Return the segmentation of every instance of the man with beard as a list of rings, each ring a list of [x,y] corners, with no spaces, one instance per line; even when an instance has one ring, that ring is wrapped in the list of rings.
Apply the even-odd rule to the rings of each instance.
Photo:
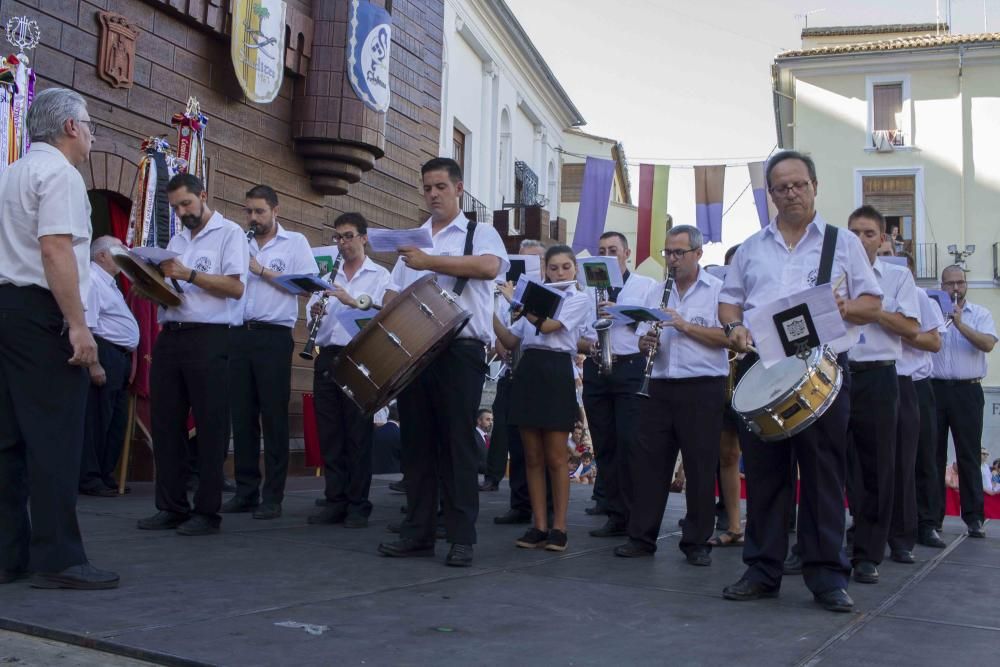
[[[151,373],[151,419],[156,476],[155,501],[158,513],[137,523],[140,530],[176,530],[180,535],[197,536],[219,532],[224,459],[229,440],[228,370],[230,326],[242,324],[241,304],[249,263],[248,245],[242,228],[206,206],[207,194],[200,179],[190,174],[177,174],[167,184],[168,201],[185,228],[169,241],[167,249],[179,255],[159,264],[166,279],[183,283],[180,306],[158,309],[162,329],[154,345]],[[198,453],[196,463],[200,481],[192,507],[187,496],[185,481],[187,442],[186,419],[191,410],[198,433]]]
[[[298,317],[297,297],[273,282],[284,274],[318,274],[318,268],[307,239],[302,234],[286,229],[277,222],[278,196],[268,185],[257,185],[246,193],[245,211],[251,236],[249,243],[250,256],[246,291],[241,302],[243,323],[231,332],[232,353],[229,366],[236,495],[221,506],[223,513],[253,512],[253,518],[262,520],[280,518],[289,457],[288,405],[290,398],[291,363],[294,344],[292,330]],[[263,488],[259,463],[261,435],[264,443],[264,469]]]

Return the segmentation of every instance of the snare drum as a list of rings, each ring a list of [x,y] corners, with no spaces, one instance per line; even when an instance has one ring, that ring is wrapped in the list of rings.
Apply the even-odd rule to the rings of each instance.
[[[471,314],[456,304],[454,295],[438,286],[430,274],[416,281],[380,310],[339,354],[333,370],[333,379],[365,414],[372,414],[397,396],[451,341],[471,318]]]
[[[733,396],[733,408],[756,436],[765,441],[774,441],[788,438],[802,431],[822,416],[836,398],[842,385],[843,372],[836,360],[836,355],[827,347],[813,349],[807,358],[789,357],[768,368],[759,361],[755,363],[739,382]]]

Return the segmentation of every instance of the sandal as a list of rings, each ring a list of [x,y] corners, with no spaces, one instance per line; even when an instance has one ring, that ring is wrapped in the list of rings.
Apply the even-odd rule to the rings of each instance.
[[[727,530],[719,534],[719,536],[710,538],[707,543],[711,546],[716,547],[744,546],[744,536],[743,532],[737,533]]]

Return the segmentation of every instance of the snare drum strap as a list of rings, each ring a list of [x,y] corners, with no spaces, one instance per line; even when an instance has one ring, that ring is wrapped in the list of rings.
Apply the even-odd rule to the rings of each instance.
[[[468,256],[472,255],[473,247],[473,240],[475,228],[477,223],[473,221],[469,221],[467,225],[467,234],[466,236],[463,256]],[[461,296],[468,282],[468,277],[459,277],[456,281],[453,291],[456,296]]]
[[[817,276],[816,285],[830,284],[832,271],[833,262],[836,246],[838,228],[831,224],[826,224],[818,274]]]

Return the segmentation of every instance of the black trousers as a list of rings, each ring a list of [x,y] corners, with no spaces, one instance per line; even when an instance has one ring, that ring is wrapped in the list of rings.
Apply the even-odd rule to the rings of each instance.
[[[855,526],[852,562],[869,561],[879,564],[883,559],[892,521],[895,471],[896,465],[896,434],[899,406],[899,384],[894,366],[883,366],[852,373],[850,420],[848,434],[848,473],[851,477],[848,487],[849,498]]]
[[[507,467],[509,450],[508,413],[510,398],[511,378],[504,374],[497,380],[496,393],[492,407],[494,420],[489,447],[486,452],[485,480],[498,483],[504,479]],[[512,430],[516,430],[516,426]]]
[[[637,442],[630,454],[629,463],[633,483],[631,512],[628,525],[629,539],[650,551],[655,551],[678,453],[683,454],[686,482],[687,513],[679,548],[685,553],[711,550],[706,543],[714,531],[715,471],[718,464],[726,377],[705,377],[686,380],[651,380],[649,384],[649,399],[643,399]]]
[[[313,384],[318,435],[324,466],[326,500],[339,511],[366,517],[371,514],[372,504],[369,500],[372,475],[372,457],[374,433],[373,417],[362,412],[350,397],[346,395],[333,379],[333,370],[340,347],[324,347],[316,359]]]
[[[931,379],[927,378],[914,383],[917,398],[919,415],[919,432],[915,468],[915,477],[918,530],[935,529],[943,517],[943,499],[940,488],[944,474],[944,469],[938,467],[937,456],[937,417],[935,397]]]
[[[949,429],[953,438],[959,477],[959,489],[962,517],[967,524],[984,520],[984,497],[982,483],[980,455],[983,425],[984,396],[981,384],[977,382],[942,380],[934,379],[932,383],[936,402],[937,424],[937,442],[936,453],[938,466],[941,473],[938,487],[942,501],[939,510],[939,523],[943,522],[945,507],[945,489],[943,472],[947,465],[947,450]]]
[[[401,536],[430,544],[434,543],[440,490],[448,541],[454,544],[472,544],[476,542],[475,522],[478,516],[479,504],[477,465],[478,453],[474,437],[475,415],[479,405],[486,371],[485,348],[480,342],[468,339],[457,339],[432,361],[398,397],[402,446],[402,469],[406,481],[407,515],[401,526]]]
[[[66,363],[73,353],[67,333],[63,332],[63,316],[50,292],[41,288],[0,285],[0,570],[32,570],[52,573],[87,561],[76,517],[77,488],[83,437],[88,376],[87,370]]]
[[[118,488],[113,474],[123,448],[128,416],[128,382],[131,371],[131,353],[99,337],[95,337],[98,346],[99,362],[106,374],[106,383],[99,387],[91,383],[88,390],[85,435],[80,470],[79,487],[83,489],[104,488]]]
[[[290,398],[291,358],[294,346],[291,329],[284,327],[251,329],[239,327],[231,329],[229,372],[230,405],[232,421],[235,478],[238,498],[249,503],[255,503],[261,495],[264,503],[280,504],[283,499],[289,461],[289,426],[288,407]],[[264,466],[263,486],[260,467],[261,438],[263,434]]]
[[[193,413],[197,434],[197,469],[199,484],[193,500],[193,512],[219,520],[223,477],[223,464],[228,447],[230,424],[228,391],[229,387],[228,366],[230,343],[230,328],[226,325],[212,324],[177,330],[164,328],[155,341],[150,378],[152,432],[156,472],[156,506],[159,510],[185,514],[192,512],[186,490],[188,445],[187,422],[189,411]]]
[[[645,367],[645,355],[635,354],[616,358],[611,375],[605,377],[600,375],[597,364],[589,357],[584,364],[584,378],[583,401],[594,446],[600,490],[596,484],[594,494],[599,505],[603,503],[607,508],[609,521],[622,525],[628,525],[633,485],[628,460],[637,440],[643,398],[638,395]]]
[[[837,397],[820,419],[792,438],[774,442],[763,442],[746,429],[741,429],[740,436],[747,487],[747,518],[743,559],[748,568],[744,578],[770,586],[780,586],[784,560],[788,552],[787,509],[794,500],[792,456],[794,450],[800,473],[800,491],[798,521],[798,544],[803,563],[803,577],[808,588],[816,595],[847,586],[850,568],[843,545],[845,527],[844,492],[846,445],[851,398],[851,376],[844,371],[842,387]],[[749,355],[740,363],[748,367],[755,359]],[[837,359],[842,368],[846,367],[846,354]]]
[[[921,419],[919,411],[917,392],[911,376],[898,376],[899,398],[899,407],[897,424],[892,515],[888,540],[889,547],[893,551],[905,550],[912,551],[916,543],[917,521],[917,511],[915,470]]]

